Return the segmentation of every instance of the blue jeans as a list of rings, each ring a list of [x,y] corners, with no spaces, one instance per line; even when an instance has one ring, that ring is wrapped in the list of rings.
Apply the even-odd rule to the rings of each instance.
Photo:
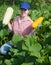
[[[12,43],[10,41],[4,44],[0,47],[0,53],[6,55],[8,53],[9,49],[13,47],[13,45],[9,43]]]

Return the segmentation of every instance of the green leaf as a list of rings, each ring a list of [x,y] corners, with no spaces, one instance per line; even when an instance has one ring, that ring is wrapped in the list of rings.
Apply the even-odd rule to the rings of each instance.
[[[34,43],[36,44],[33,44],[29,47],[32,47],[30,49],[35,52],[39,52],[42,48],[40,44],[38,43]]]
[[[37,59],[36,58],[36,62],[41,63],[44,61],[44,57],[44,56]]]
[[[12,42],[17,45],[17,43],[23,42],[22,41],[22,37],[20,35],[16,34],[14,34],[12,38]]]
[[[43,14],[43,17],[46,19],[48,19],[50,15],[50,12],[47,10],[45,10]]]
[[[40,58],[36,59],[36,63],[38,63],[38,65],[40,64],[41,65],[48,65],[49,64],[50,65],[49,60],[47,55],[45,56],[41,56]]]
[[[30,50],[28,49],[32,46],[31,45],[36,43],[36,40],[37,38],[33,36],[26,36],[25,40],[24,38],[24,43],[22,45],[22,49],[25,50]]]
[[[3,38],[4,36],[9,34],[9,31],[6,29],[2,29],[0,32],[0,37]]]
[[[51,34],[47,39],[46,37],[45,43],[51,45]]]
[[[45,26],[49,25],[51,23],[48,21],[44,21],[43,24]]]
[[[51,65],[51,56],[49,57],[50,63],[50,65]]]
[[[1,39],[4,35],[3,30],[1,30],[0,33],[0,34]]]
[[[28,52],[28,48],[23,42],[22,44],[22,48],[23,50],[27,50]]]
[[[3,29],[4,36],[5,35],[9,35],[10,31],[7,29]]]
[[[32,56],[39,57],[37,58],[41,57],[40,52],[31,52],[30,55]]]
[[[17,55],[18,51],[19,50],[12,48],[14,49],[10,49],[10,52],[8,54],[10,55],[15,54],[13,55]]]
[[[41,17],[41,11],[39,10],[32,10],[30,16],[32,20],[36,20],[40,15]]]
[[[22,48],[23,50],[27,50],[30,54],[31,55],[38,57],[39,56],[40,58],[40,50],[42,49],[41,45],[37,42],[37,38],[33,36],[27,36],[25,40],[25,43],[23,43]]]
[[[6,65],[12,65],[11,61],[9,60],[5,60]]]
[[[51,29],[51,25],[50,24],[49,29]]]
[[[33,65],[33,62],[29,62],[31,63],[24,63],[20,65]]]

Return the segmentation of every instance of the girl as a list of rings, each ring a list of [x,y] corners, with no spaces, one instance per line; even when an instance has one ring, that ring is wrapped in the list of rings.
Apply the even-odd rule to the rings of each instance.
[[[17,16],[14,20],[12,24],[11,25],[9,21],[8,26],[11,31],[13,31],[14,34],[18,34],[22,36],[25,36],[31,33],[32,30],[31,25],[33,21],[32,21],[28,15],[29,13],[30,6],[28,2],[22,2],[20,5],[20,16]]]
[[[32,21],[28,15],[29,13],[30,6],[28,2],[22,2],[20,5],[20,16],[17,16],[14,20],[12,24],[11,25],[9,21],[8,26],[11,31],[13,31],[14,34],[18,34],[24,37],[25,36],[30,34],[32,30],[32,29],[31,25],[33,21]],[[7,54],[10,48],[13,48],[13,45],[11,41],[8,42],[1,46],[0,51],[1,54]]]

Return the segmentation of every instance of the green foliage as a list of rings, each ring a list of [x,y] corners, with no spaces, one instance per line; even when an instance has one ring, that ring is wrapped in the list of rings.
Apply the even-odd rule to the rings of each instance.
[[[14,36],[13,34],[12,41],[16,46],[17,44],[18,43],[22,41],[22,40],[21,36],[16,34]]]
[[[33,62],[29,63],[24,63],[20,65],[33,65]]]
[[[36,57],[40,57],[40,53],[39,53],[42,48],[40,44],[39,44],[34,36],[28,36],[27,38],[26,36],[25,43],[24,42],[22,46],[23,50],[27,50],[30,54],[31,55]]]
[[[10,49],[10,53],[9,51],[7,56],[6,54],[5,56],[1,54],[0,55],[0,65],[51,65],[51,4],[49,3],[45,3],[48,1],[43,0],[39,1],[41,0],[33,0],[35,1],[31,0],[25,0],[23,1],[28,1],[31,5],[31,12],[29,14],[32,20],[36,20],[38,17],[43,16],[44,18],[43,22],[42,22],[41,26],[36,29],[36,34],[35,35],[27,36],[24,38],[23,38],[19,35],[13,35],[13,33],[8,30],[8,27],[3,25],[2,23],[5,12],[8,6],[9,6],[13,7],[14,11],[14,13],[12,19],[14,19],[14,17],[20,14],[19,7],[20,2],[24,0],[13,0],[11,3],[11,0],[3,0],[1,1],[0,2],[0,13],[1,11],[0,16],[0,46],[7,42],[7,41],[12,40],[13,40],[15,44],[14,48]]]
[[[35,10],[37,9],[33,10],[32,10],[30,14],[31,19],[34,20],[35,20],[42,15],[41,11],[39,10]]]

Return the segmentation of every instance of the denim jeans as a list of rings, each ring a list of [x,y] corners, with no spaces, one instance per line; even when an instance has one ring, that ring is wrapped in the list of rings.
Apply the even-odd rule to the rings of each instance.
[[[8,53],[9,49],[13,47],[13,45],[9,43],[12,43],[10,41],[4,44],[0,47],[0,53],[6,55]]]

